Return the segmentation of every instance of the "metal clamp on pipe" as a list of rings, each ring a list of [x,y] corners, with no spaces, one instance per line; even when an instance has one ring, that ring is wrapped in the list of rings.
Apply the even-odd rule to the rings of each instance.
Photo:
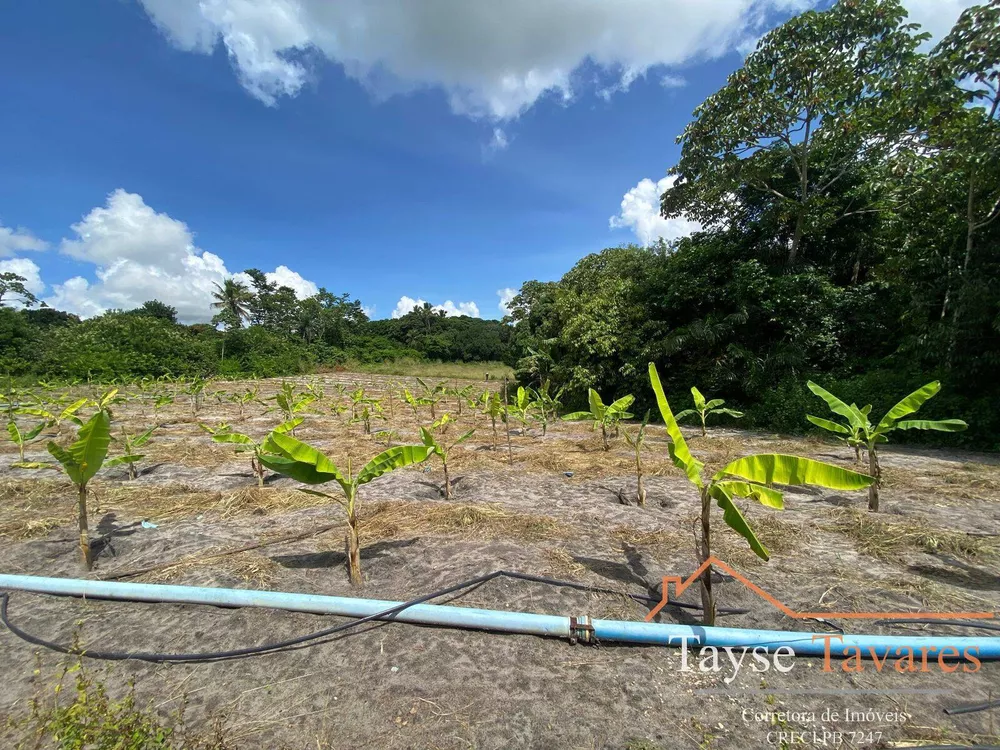
[[[579,617],[571,616],[569,619],[569,640],[570,644],[574,645],[578,642],[590,644],[596,641],[593,636],[594,630],[590,619],[587,615]]]

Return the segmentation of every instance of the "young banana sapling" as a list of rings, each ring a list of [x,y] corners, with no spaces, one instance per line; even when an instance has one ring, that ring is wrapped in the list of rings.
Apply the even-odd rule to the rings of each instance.
[[[723,407],[725,400],[716,398],[708,401],[695,386],[691,390],[695,408],[684,410],[676,414],[674,418],[679,421],[685,418],[696,414],[700,418],[702,434],[703,437],[707,435],[706,424],[706,418],[711,415],[722,414],[735,418],[742,418],[744,414],[738,411]]]
[[[112,437],[112,441],[122,443],[124,454],[105,461],[105,467],[111,467],[123,464],[127,466],[128,476],[130,480],[136,479],[138,475],[136,464],[146,456],[135,452],[148,443],[157,426],[153,426],[137,436],[131,436],[123,426],[121,430],[121,438]]]
[[[390,471],[424,461],[431,455],[431,449],[424,445],[409,445],[392,447],[374,457],[354,476],[349,460],[346,474],[341,472],[331,460],[316,448],[297,439],[289,434],[273,432],[265,441],[259,459],[267,468],[305,484],[314,486],[336,481],[342,492],[342,496],[336,496],[308,488],[298,488],[303,492],[335,501],[343,507],[348,523],[345,536],[349,577],[352,585],[363,585],[360,554],[360,522],[358,514],[358,491],[360,487]]]
[[[210,434],[214,443],[232,445],[235,454],[250,453],[251,472],[257,479],[258,487],[263,487],[266,474],[265,466],[261,461],[261,456],[266,440],[260,443],[248,435],[236,432],[227,424],[220,424],[215,429],[204,424],[200,424],[201,428]],[[279,434],[290,433],[305,420],[301,417],[296,417],[275,427],[271,434]]]
[[[452,484],[449,473],[448,460],[449,453],[458,445],[465,442],[474,434],[475,430],[471,429],[462,434],[455,440],[449,443],[438,437],[443,438],[447,428],[449,414],[446,413],[428,429],[421,426],[420,431],[423,444],[442,460],[442,466],[444,474],[444,486],[443,493],[446,500],[450,500]]]
[[[89,491],[89,483],[103,465],[111,441],[110,416],[106,410],[101,409],[79,428],[76,440],[65,449],[51,440],[47,446],[49,452],[59,463],[64,471],[77,489],[78,507],[78,521],[82,564],[87,571],[91,570],[93,562],[89,540],[89,531],[87,513],[87,503]]]
[[[15,420],[11,419],[7,425],[7,430],[11,440],[17,445],[19,454],[19,460],[11,464],[12,468],[37,469],[49,467],[49,464],[45,462],[26,462],[24,453],[26,445],[38,438],[41,432],[48,423],[44,421],[25,431],[22,431]]]
[[[591,387],[588,392],[590,410],[574,412],[561,417],[565,421],[592,421],[595,429],[600,426],[604,451],[611,450],[608,435],[609,429],[616,429],[622,420],[631,418],[635,416],[627,411],[628,407],[634,402],[634,395],[626,395],[616,400],[609,405],[605,405],[599,394]]]
[[[635,454],[635,458],[637,481],[637,491],[636,498],[638,506],[645,507],[647,494],[645,489],[641,454],[646,432],[646,428],[648,424],[651,412],[647,410],[641,423],[638,429],[633,432],[626,428],[624,432],[625,439],[633,449]]]
[[[847,426],[808,415],[807,419],[814,424],[832,432],[848,435],[849,441],[862,442],[868,453],[869,474],[875,479],[869,486],[869,511],[879,512],[881,476],[881,468],[878,456],[877,445],[888,442],[888,434],[896,430],[914,429],[947,432],[960,432],[968,428],[967,423],[960,419],[932,420],[907,420],[901,419],[916,412],[930,399],[940,391],[941,385],[939,381],[930,382],[906,396],[887,412],[876,426],[869,420],[870,406],[860,409],[854,404],[849,405],[812,381],[808,381],[807,386],[816,395],[823,399],[832,412],[846,419]]]

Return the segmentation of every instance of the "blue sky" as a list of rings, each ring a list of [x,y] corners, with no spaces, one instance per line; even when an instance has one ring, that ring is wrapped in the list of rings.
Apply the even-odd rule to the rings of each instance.
[[[628,241],[646,242],[691,231],[684,221],[665,222],[655,214],[657,184],[678,156],[675,141],[696,105],[723,83],[758,35],[809,2],[793,0],[643,0],[595,4],[579,0],[383,2],[303,0],[42,0],[3,4],[0,20],[0,99],[7,104],[0,125],[0,269],[20,272],[49,304],[86,316],[157,297],[177,307],[186,321],[206,320],[212,283],[255,266],[308,295],[317,285],[356,296],[379,318],[421,300],[490,318],[502,315],[498,293],[532,279],[556,279],[585,254]],[[956,17],[965,0],[909,0],[912,13],[939,33]]]

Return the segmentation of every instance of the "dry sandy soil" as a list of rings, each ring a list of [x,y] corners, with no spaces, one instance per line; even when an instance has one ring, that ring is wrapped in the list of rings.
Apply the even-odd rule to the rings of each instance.
[[[232,748],[782,748],[772,731],[805,732],[785,747],[819,747],[818,731],[844,731],[838,747],[896,747],[940,743],[1000,743],[1000,710],[949,716],[944,708],[998,699],[1000,664],[984,663],[978,672],[900,674],[891,669],[846,674],[836,660],[828,673],[821,658],[798,658],[788,673],[722,669],[718,672],[684,671],[678,649],[605,644],[588,646],[534,637],[430,628],[397,623],[369,625],[298,649],[230,661],[192,665],[86,661],[86,668],[116,696],[132,681],[139,701],[170,721],[182,707],[186,725],[195,733],[219,730]],[[633,463],[624,440],[605,453],[588,425],[564,423],[511,436],[511,467],[503,433],[494,451],[489,423],[466,406],[452,436],[474,424],[477,433],[452,456],[455,493],[448,503],[440,496],[440,462],[394,472],[362,488],[364,589],[350,588],[339,529],[232,555],[209,555],[320,528],[341,518],[339,508],[297,491],[289,479],[273,477],[258,491],[246,460],[210,440],[197,424],[224,421],[261,437],[279,418],[254,404],[240,422],[235,405],[208,397],[195,418],[184,396],[154,416],[159,424],[137,480],[128,481],[120,468],[105,469],[98,478],[91,522],[99,539],[95,579],[160,565],[132,581],[278,590],[405,600],[496,569],[515,570],[658,598],[662,575],[688,575],[697,566],[692,533],[698,496],[667,459],[663,429],[651,428],[645,451],[650,501],[645,509],[621,501],[634,495]],[[867,514],[865,496],[791,487],[783,513],[755,505],[745,510],[773,554],[764,564],[716,517],[716,554],[797,611],[1000,611],[1000,468],[996,455],[887,447],[881,515]],[[176,652],[220,651],[287,638],[337,624],[338,618],[266,610],[101,602],[13,593],[11,621],[39,637],[101,649]],[[9,444],[0,457],[0,572],[80,578],[72,489],[61,473],[10,468],[17,454]],[[498,579],[454,598],[451,604],[543,613],[641,620],[650,609],[623,596]],[[33,697],[48,700],[66,657],[34,647],[0,628],[0,747],[14,747],[30,730],[21,722]],[[991,636],[989,631],[844,620],[828,624],[791,619],[726,575],[716,577],[718,605],[750,612],[720,617],[719,625],[750,628]],[[358,425],[330,412],[329,403],[347,401],[334,387],[358,381],[374,396],[405,379],[341,374],[317,380],[325,392],[296,434],[321,447],[338,463],[350,455],[355,465],[383,448]],[[794,452],[851,467],[853,456],[841,445],[715,428],[705,438],[691,431],[691,450],[711,468],[751,452]],[[155,422],[148,401],[114,407],[116,423],[138,428]],[[390,424],[404,442],[415,441],[417,421],[408,407],[396,401]],[[667,606],[658,620],[693,623],[697,612]],[[40,441],[29,449],[28,458],[45,459]],[[278,383],[265,380],[261,396],[273,395]],[[219,383],[210,389],[238,390],[243,384]],[[843,718],[847,711],[871,712],[859,720]],[[456,413],[453,397],[437,407]],[[427,407],[421,407],[419,423],[430,423]],[[698,602],[694,586],[681,599]],[[794,712],[772,719],[763,712]]]

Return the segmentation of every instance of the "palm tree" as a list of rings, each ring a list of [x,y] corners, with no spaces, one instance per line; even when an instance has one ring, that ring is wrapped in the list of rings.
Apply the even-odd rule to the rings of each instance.
[[[221,322],[225,327],[226,332],[236,327],[242,327],[243,321],[249,316],[249,304],[253,299],[253,295],[245,284],[231,277],[225,279],[222,285],[214,282],[215,290],[212,295],[215,301],[211,303],[211,307],[219,311],[212,319],[213,324],[217,325]],[[224,360],[226,339],[224,334],[222,344],[221,360]]]
[[[210,306],[220,311],[220,316],[229,321],[229,327],[242,326],[243,321],[249,316],[249,304],[252,300],[252,294],[245,284],[231,277],[224,280],[223,284],[214,283],[216,289],[213,293],[214,302]]]

